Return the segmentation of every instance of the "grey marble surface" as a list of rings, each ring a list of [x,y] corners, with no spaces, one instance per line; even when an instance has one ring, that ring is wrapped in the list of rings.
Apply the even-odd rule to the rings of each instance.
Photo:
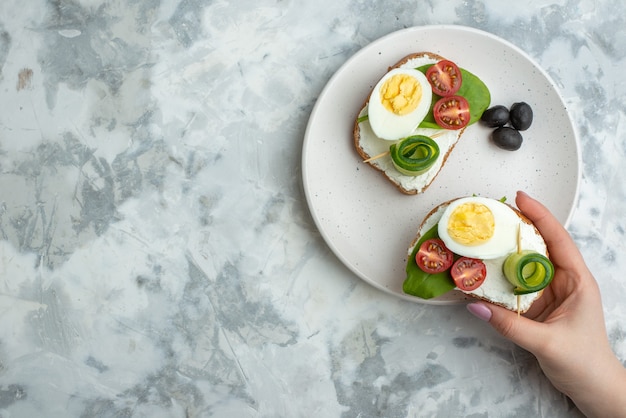
[[[578,417],[577,409],[546,380],[533,357],[496,334],[459,305],[441,307],[409,302],[377,290],[359,279],[338,261],[318,232],[307,207],[301,179],[301,152],[306,124],[316,100],[329,78],[355,53],[379,37],[407,27],[432,24],[457,24],[485,30],[514,43],[539,63],[554,80],[579,131],[583,165],[579,197],[569,228],[601,285],[611,343],[619,357],[626,360],[625,300],[626,160],[626,82],[626,5],[616,0],[524,1],[415,1],[169,0],[96,1],[88,0],[3,0],[0,4],[0,408],[1,417],[289,417],[310,416],[327,417]]]

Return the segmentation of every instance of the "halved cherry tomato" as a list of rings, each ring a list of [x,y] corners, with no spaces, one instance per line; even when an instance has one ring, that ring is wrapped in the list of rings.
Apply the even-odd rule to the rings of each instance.
[[[433,274],[442,272],[448,270],[452,264],[454,259],[454,255],[445,245],[442,240],[435,238],[426,240],[422,243],[415,257],[417,265],[425,272]]]
[[[451,96],[449,97],[443,97],[436,102],[433,108],[434,119],[438,125],[445,129],[456,130],[461,129],[468,125],[471,116],[468,102],[463,96]]]
[[[452,278],[459,289],[466,291],[470,291],[479,287],[484,281],[486,277],[486,266],[481,260],[467,257],[461,257],[455,262],[450,271]]]
[[[426,77],[431,85],[433,92],[440,96],[452,96],[460,89],[462,82],[462,77],[461,72],[458,67],[454,62],[447,60],[442,60],[430,67],[426,72]]]

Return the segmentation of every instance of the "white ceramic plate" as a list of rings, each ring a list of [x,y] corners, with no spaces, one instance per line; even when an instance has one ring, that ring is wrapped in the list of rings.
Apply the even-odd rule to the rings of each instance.
[[[581,163],[577,136],[564,103],[550,77],[536,63],[517,47],[489,33],[467,27],[445,26],[415,27],[392,33],[370,44],[351,57],[332,77],[320,95],[310,117],[303,144],[303,184],[310,211],[321,234],[336,256],[360,278],[382,290],[412,301],[437,304],[457,303],[465,298],[458,292],[452,292],[432,300],[424,300],[403,293],[407,249],[425,215],[436,205],[453,198],[475,194],[496,198],[506,197],[513,204],[516,191],[523,190],[543,202],[565,226],[569,221],[577,198]],[[389,67],[408,54],[422,51],[433,52],[453,61],[481,78],[490,89],[493,105],[502,104],[508,106],[517,101],[525,101],[531,105],[535,115],[532,127],[523,133],[524,142],[520,150],[512,152],[499,149],[488,140],[491,129],[475,124],[469,127],[459,141],[439,175],[424,193],[410,196],[402,194],[379,172],[361,161],[353,146],[352,133],[356,115],[375,84]]]

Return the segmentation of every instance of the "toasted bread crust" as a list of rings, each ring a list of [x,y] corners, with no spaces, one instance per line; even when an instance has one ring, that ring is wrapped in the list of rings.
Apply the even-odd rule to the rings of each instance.
[[[417,233],[414,239],[409,246],[409,254],[411,254],[415,246],[421,238],[422,234],[424,232],[424,227],[427,221],[438,211],[443,207],[446,207],[454,201],[459,198],[455,198],[444,202],[434,207],[424,218],[418,228]]]
[[[424,227],[430,218],[441,209],[447,206],[459,198],[456,198],[443,202],[432,209],[424,218],[418,228],[416,236],[409,246],[408,249],[408,254],[410,255],[424,232]],[[541,237],[541,235],[539,231],[529,218],[528,218],[517,208],[509,204],[507,204],[519,217],[522,222],[532,226],[536,234]],[[462,292],[465,295],[509,309],[511,309],[503,303],[471,292]],[[533,302],[537,300],[542,295],[543,290],[536,292]],[[520,310],[520,313],[525,313],[529,309]],[[549,256],[547,248],[545,255]],[[455,290],[453,291],[461,292],[460,290]]]
[[[385,170],[373,162],[368,162],[369,165],[380,172],[403,193],[409,195],[413,195],[424,192],[433,182],[445,164],[456,143],[454,143],[443,156],[443,163],[431,181],[419,191],[415,189],[408,189],[404,187],[397,181],[387,174]],[[355,148],[357,152],[364,161],[376,156],[368,154],[362,147],[360,143],[361,139],[359,117],[364,110],[368,105],[370,96],[369,94],[357,113],[354,124],[353,133],[353,139]],[[430,52],[419,52],[410,54],[404,57],[392,66],[388,67],[388,71],[402,66],[413,59],[427,57],[437,61],[445,60],[445,58],[437,54]],[[464,132],[466,128],[462,128],[459,132],[459,139]]]

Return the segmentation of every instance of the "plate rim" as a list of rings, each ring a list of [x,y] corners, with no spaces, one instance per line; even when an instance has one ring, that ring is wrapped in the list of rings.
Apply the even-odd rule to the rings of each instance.
[[[317,98],[308,118],[303,138],[301,161],[301,180],[309,212],[319,233],[333,254],[347,268],[361,280],[370,285],[388,294],[398,298],[420,304],[441,305],[449,305],[458,304],[471,298],[457,291],[459,298],[451,300],[422,299],[411,295],[395,292],[379,283],[364,276],[337,247],[320,223],[321,222],[313,209],[313,199],[308,186],[307,149],[312,141],[309,134],[312,126],[315,122],[315,115],[319,112],[325,97],[329,94],[336,79],[340,77],[342,72],[363,55],[371,52],[371,50],[395,37],[409,36],[408,34],[426,31],[451,31],[468,32],[495,40],[523,57],[542,75],[553,89],[564,110],[572,130],[576,157],[576,175],[572,204],[562,225],[567,229],[572,219],[580,196],[580,190],[582,179],[582,156],[578,129],[574,121],[560,89],[548,72],[532,57],[521,48],[509,41],[495,34],[484,30],[469,26],[449,24],[432,24],[428,25],[413,26],[390,32],[364,45],[357,51],[345,60],[328,79]]]

